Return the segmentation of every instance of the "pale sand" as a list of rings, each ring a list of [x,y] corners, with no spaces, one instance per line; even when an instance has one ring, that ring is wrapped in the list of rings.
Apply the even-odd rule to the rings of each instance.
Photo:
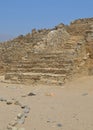
[[[20,85],[12,84],[0,83],[0,97],[6,97],[4,98],[10,99],[14,98],[18,100],[20,102],[31,107],[30,113],[29,113],[27,119],[26,117],[25,123],[21,125],[16,126],[20,128],[23,127],[27,130],[93,130],[93,77],[86,77],[79,79],[69,83],[63,86],[54,86],[36,85],[32,86]],[[0,130],[6,130],[8,123],[12,121],[17,115],[17,114],[22,112],[22,109],[18,106],[13,104],[11,105],[6,105],[5,102],[0,102]],[[32,96],[22,97],[24,95],[30,93],[28,92],[32,92],[36,94],[36,96]]]

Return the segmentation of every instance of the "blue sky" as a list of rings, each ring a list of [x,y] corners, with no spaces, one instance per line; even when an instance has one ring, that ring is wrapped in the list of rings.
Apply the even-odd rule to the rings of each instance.
[[[34,28],[38,29],[45,28],[51,28],[55,26],[60,23],[68,24],[72,21],[76,19],[81,18],[93,17],[93,0],[0,0],[0,37],[2,41],[2,36],[6,38],[7,39],[10,37],[14,37],[23,34],[23,35],[30,32]]]

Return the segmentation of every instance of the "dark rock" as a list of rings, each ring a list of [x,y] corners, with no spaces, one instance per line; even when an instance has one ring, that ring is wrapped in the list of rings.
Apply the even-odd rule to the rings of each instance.
[[[10,100],[7,100],[6,103],[8,105],[10,105],[14,103]]]
[[[62,127],[62,124],[58,123],[60,124],[57,124],[58,127]]]
[[[27,105],[21,105],[23,104],[20,105],[23,110],[26,106]]]
[[[35,96],[37,95],[31,92],[27,95],[30,96]]]
[[[87,96],[89,94],[87,93],[83,93],[82,96]]]

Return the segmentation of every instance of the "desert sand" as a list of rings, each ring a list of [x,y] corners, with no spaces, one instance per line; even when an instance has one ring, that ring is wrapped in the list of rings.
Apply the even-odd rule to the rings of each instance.
[[[92,76],[90,77],[84,77],[70,82],[62,86],[46,85],[37,85],[39,84],[33,85],[12,84],[3,83],[5,82],[0,82],[0,98],[4,98],[8,100],[8,101],[12,101],[12,103],[8,104],[4,101],[0,101],[0,130],[7,130],[7,126],[16,119],[17,116],[22,112],[24,108],[22,108],[18,105],[13,102],[17,101],[24,105],[27,105],[30,109],[26,118],[25,119],[24,123],[16,124],[15,127],[18,128],[24,128],[24,130],[93,130],[93,78]],[[29,95],[29,93],[32,93],[36,95]]]

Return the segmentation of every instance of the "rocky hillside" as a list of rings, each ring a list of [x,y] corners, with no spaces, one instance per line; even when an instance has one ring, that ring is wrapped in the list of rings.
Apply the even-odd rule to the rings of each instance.
[[[7,82],[20,83],[33,83],[58,84],[62,84],[75,77],[86,75],[92,75],[93,73],[93,22],[93,18],[87,18],[85,19],[79,19],[74,21],[69,24],[71,25],[65,25],[62,23],[52,29],[43,29],[39,30],[33,29],[32,32],[24,36],[22,35],[10,41],[0,44],[0,72],[1,76],[3,76],[5,81]]]

